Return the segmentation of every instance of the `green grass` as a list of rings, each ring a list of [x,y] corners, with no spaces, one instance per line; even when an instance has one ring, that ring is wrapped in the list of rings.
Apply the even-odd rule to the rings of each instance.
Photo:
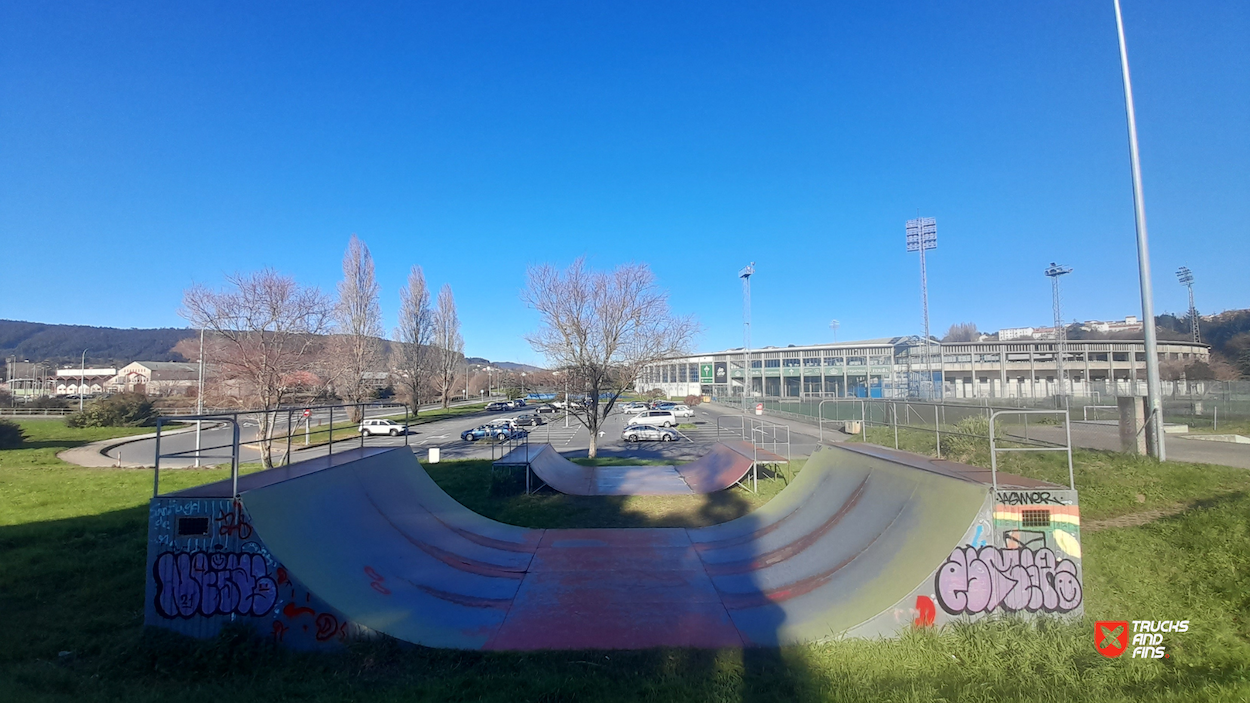
[[[203,643],[141,628],[149,470],[73,468],[33,448],[0,452],[0,610],[6,630],[0,641],[0,700],[13,701],[337,701],[960,701],[1245,701],[1250,694],[1250,494],[1236,476],[1212,467],[1102,457],[1094,451],[1078,454],[1084,513],[1112,515],[1141,508],[1134,495],[1147,494],[1149,503],[1203,501],[1188,511],[1144,526],[1087,533],[1083,539],[1087,618],[1078,623],[997,621],[879,641],[848,641],[773,649],[678,650],[487,653],[432,650],[385,641],[359,644],[340,654],[305,654],[276,650],[234,631]],[[759,499],[738,490],[670,505],[660,497],[583,498],[555,495],[491,497],[489,462],[447,462],[429,467],[436,480],[460,501],[486,515],[530,526],[635,526],[699,524],[735,516],[780,490],[781,480],[770,481]],[[1106,660],[1092,649],[1092,619],[1191,619],[1191,632],[1171,639],[1167,661]],[[227,475],[224,470],[170,472],[161,482],[170,488]],[[1051,457],[1030,457],[1017,469],[1049,475],[1058,470]],[[58,435],[38,441],[89,441],[85,435]]]

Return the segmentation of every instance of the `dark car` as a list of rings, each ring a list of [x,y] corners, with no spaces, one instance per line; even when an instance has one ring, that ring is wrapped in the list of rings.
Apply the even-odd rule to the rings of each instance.
[[[525,398],[519,398],[512,401],[515,407],[519,408],[520,407],[525,407],[527,404]]]
[[[514,427],[509,423],[494,423],[484,425],[462,432],[461,439],[470,442],[486,438],[493,438],[499,441],[524,437],[528,433],[524,430]]]
[[[535,412],[539,414],[553,414],[558,412],[558,409],[552,405],[548,404],[544,404],[536,408]]]
[[[544,424],[544,420],[536,414],[530,413],[525,413],[514,418],[513,423],[517,426],[535,426]]]
[[[496,401],[488,404],[485,409],[488,411],[503,411],[513,409],[510,403],[506,401]]]

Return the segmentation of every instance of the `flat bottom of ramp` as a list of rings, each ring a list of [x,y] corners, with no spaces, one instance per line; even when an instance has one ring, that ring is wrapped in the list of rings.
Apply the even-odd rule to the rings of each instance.
[[[594,475],[596,492],[601,495],[691,495],[695,493],[672,465],[640,465],[638,466],[610,466],[596,467]]]

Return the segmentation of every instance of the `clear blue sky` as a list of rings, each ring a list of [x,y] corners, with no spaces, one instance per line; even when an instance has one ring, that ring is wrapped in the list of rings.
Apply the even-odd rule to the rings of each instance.
[[[361,235],[376,258],[387,328],[394,324],[399,288],[411,264],[421,264],[432,286],[453,285],[469,353],[499,360],[538,361],[521,336],[537,322],[519,301],[526,263],[566,263],[583,254],[598,268],[633,260],[650,263],[678,311],[695,313],[705,328],[699,348],[718,349],[741,344],[739,268],[754,259],[755,345],[826,342],[830,318],[841,320],[840,340],[914,333],[920,330],[918,261],[903,249],[903,221],[919,213],[939,219],[939,248],[930,258],[931,325],[938,334],[953,322],[974,321],[983,329],[1047,323],[1052,314],[1045,265],[1053,259],[1076,269],[1065,281],[1065,319],[1105,319],[1140,313],[1125,122],[1111,0],[1066,2],[500,3],[5,3],[0,9],[0,318],[127,327],[176,326],[181,291],[194,281],[217,285],[227,272],[270,266],[332,291],[350,233]],[[1250,306],[1250,2],[1123,0],[1138,112],[1158,311],[1181,311],[1187,302],[1172,272],[1182,264],[1194,270],[1202,312]]]

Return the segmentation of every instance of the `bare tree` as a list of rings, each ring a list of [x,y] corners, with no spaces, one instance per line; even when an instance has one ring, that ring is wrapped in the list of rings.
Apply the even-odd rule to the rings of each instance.
[[[443,409],[448,408],[452,391],[462,384],[458,382],[464,359],[464,345],[454,299],[450,285],[444,284],[438,295],[434,317],[433,351],[434,357],[434,384],[441,396]]]
[[[243,402],[261,411],[259,439],[264,468],[272,468],[271,448],[273,431],[271,411],[276,410],[293,392],[303,387],[306,367],[330,326],[333,304],[316,288],[299,286],[293,279],[267,268],[259,272],[227,276],[227,287],[219,292],[198,284],[185,291],[180,314],[197,328],[205,329],[211,334],[217,353],[211,358],[221,383],[230,385]]]
[[[382,362],[380,338],[383,334],[379,301],[379,287],[375,278],[373,261],[367,246],[353,233],[342,262],[344,278],[338,285],[339,298],[335,308],[336,334],[332,344],[335,364],[335,386],[339,396],[349,403],[363,403],[372,394],[372,386],[366,374],[378,370]],[[352,408],[352,422],[361,421],[360,408]]]
[[[969,322],[952,324],[949,328],[946,334],[941,341],[944,342],[972,342],[977,340],[980,334],[975,323]]]
[[[651,270],[644,264],[625,264],[610,272],[590,272],[580,258],[562,273],[549,265],[530,267],[523,300],[541,315],[542,327],[527,338],[535,350],[543,354],[556,369],[569,377],[571,395],[576,391],[585,397],[585,405],[571,404],[574,416],[590,431],[589,457],[596,457],[599,429],[623,391],[632,387],[645,365],[685,353],[699,328],[691,316],[674,316],[670,311],[666,293],[657,287]]]
[[[430,346],[434,337],[435,321],[430,305],[430,297],[421,266],[412,266],[407,283],[400,291],[401,300],[398,325],[395,330],[394,337],[396,344],[394,364],[399,377],[401,394],[416,414],[419,410],[422,388],[430,371]]]

